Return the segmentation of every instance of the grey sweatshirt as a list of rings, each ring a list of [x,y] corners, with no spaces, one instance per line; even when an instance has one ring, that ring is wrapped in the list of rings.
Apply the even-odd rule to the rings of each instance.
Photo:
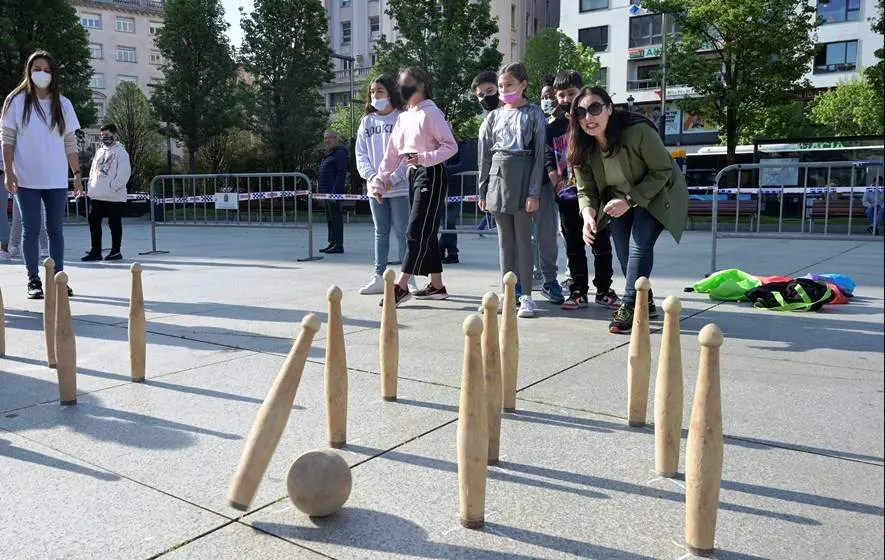
[[[529,176],[528,197],[535,198],[540,197],[544,173],[544,158],[546,139],[546,118],[540,108],[533,104],[528,103],[517,109],[500,108],[488,113],[480,128],[478,143],[479,165],[479,196],[485,199],[488,189],[493,155],[497,152],[532,156],[533,161]],[[515,192],[513,197],[518,197],[524,186],[503,184],[505,191],[512,188]],[[511,197],[505,192],[505,198]]]

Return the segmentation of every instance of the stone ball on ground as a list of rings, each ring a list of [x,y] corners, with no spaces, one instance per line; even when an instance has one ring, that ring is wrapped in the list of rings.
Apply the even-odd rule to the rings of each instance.
[[[349,497],[352,486],[352,475],[347,462],[336,452],[330,449],[308,451],[297,458],[290,468],[287,477],[287,487],[290,500],[299,510],[312,517],[322,517],[330,515],[342,507]]]

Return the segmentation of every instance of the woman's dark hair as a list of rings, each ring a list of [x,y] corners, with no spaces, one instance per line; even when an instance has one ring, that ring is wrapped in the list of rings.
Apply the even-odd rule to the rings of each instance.
[[[57,66],[51,55],[47,51],[38,50],[31,54],[26,62],[23,81],[11,92],[4,102],[1,114],[5,114],[14,98],[20,93],[24,94],[23,124],[27,125],[34,110],[40,119],[52,128],[56,128],[61,136],[65,135],[66,128],[60,97],[60,74]],[[35,62],[40,59],[46,60],[51,70],[52,81],[49,87],[50,97],[50,119],[49,122],[38,99],[36,88],[31,79],[32,68]]]
[[[415,81],[417,86],[424,86],[424,97],[428,100],[432,99],[431,87],[428,74],[425,70],[419,67],[412,66],[405,68],[400,71],[400,74],[405,74],[411,77]]]
[[[520,62],[514,62],[505,65],[501,68],[498,75],[502,76],[506,74],[510,75],[518,81],[524,81],[528,82],[529,78],[526,66]]]
[[[391,106],[396,110],[403,110],[403,100],[395,80],[389,74],[383,73],[370,82],[367,87],[367,93],[365,109],[365,114],[368,115],[377,112],[372,104],[371,89],[374,84],[379,84],[384,87],[387,91]]]
[[[589,155],[601,149],[596,139],[584,132],[576,115],[576,111],[583,99],[594,94],[599,97],[605,106],[613,108],[605,130],[606,145],[610,154],[615,154],[620,149],[623,130],[632,124],[634,115],[625,111],[614,109],[612,99],[604,88],[598,87],[584,87],[572,103],[570,112],[569,145],[567,157],[568,163],[577,168],[582,167]]]

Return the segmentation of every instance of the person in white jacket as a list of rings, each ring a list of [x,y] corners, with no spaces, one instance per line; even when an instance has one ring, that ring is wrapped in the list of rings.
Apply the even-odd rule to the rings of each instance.
[[[382,276],[388,265],[391,231],[395,237],[398,245],[397,262],[403,261],[406,245],[405,235],[410,215],[409,184],[406,165],[401,165],[391,178],[389,190],[374,195],[369,201],[374,224],[374,268],[371,280],[359,290],[360,295],[382,294],[384,285]],[[361,121],[355,149],[358,173],[369,184],[375,176],[386,152],[389,139],[403,107],[402,99],[394,79],[386,74],[382,74],[369,84],[365,114]]]
[[[107,123],[100,128],[100,137],[103,144],[97,151],[93,159],[87,189],[87,195],[90,205],[88,220],[91,240],[91,249],[81,260],[86,262],[102,260],[102,219],[107,218],[112,240],[111,251],[103,260],[110,261],[121,260],[122,222],[123,209],[127,199],[127,186],[131,173],[130,158],[123,145],[117,141],[118,128],[113,124]]]

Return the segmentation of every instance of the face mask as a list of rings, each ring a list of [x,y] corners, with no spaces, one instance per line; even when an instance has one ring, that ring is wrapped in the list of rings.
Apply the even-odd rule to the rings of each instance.
[[[403,99],[407,103],[411,98],[417,91],[417,86],[411,85],[402,85],[400,88]]]
[[[487,95],[479,99],[479,101],[484,110],[489,111],[496,110],[499,106],[500,102],[500,98],[499,93],[494,93],[496,94]]]
[[[373,100],[372,105],[377,111],[383,111],[390,105],[389,99],[385,98],[377,99]]]
[[[52,81],[52,75],[49,73],[41,71],[35,71],[31,73],[31,78],[34,84],[39,88],[48,88]]]
[[[501,100],[506,104],[513,104],[519,102],[523,97],[522,92],[517,92],[513,93],[501,93]]]
[[[555,100],[545,99],[541,101],[541,107],[544,113],[549,116],[553,114],[557,108]]]
[[[113,144],[114,140],[112,136],[102,136],[101,139],[102,143],[106,146],[111,146],[109,145]]]

